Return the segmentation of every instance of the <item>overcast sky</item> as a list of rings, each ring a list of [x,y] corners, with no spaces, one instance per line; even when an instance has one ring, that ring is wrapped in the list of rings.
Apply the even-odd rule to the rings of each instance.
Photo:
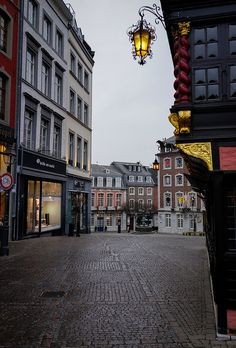
[[[156,141],[173,135],[173,128],[168,120],[169,109],[173,103],[173,83],[174,79],[172,63],[166,33],[161,24],[156,26],[157,38],[152,47],[153,53],[153,59],[147,58],[147,63],[143,66],[134,61],[131,52],[131,46],[126,32],[128,27],[136,23],[139,18],[138,9],[144,5],[152,6],[153,1],[146,0],[98,0],[68,0],[76,13],[77,24],[81,28],[87,42],[95,52],[95,63],[93,71],[93,108],[92,112],[93,128],[92,163],[109,164],[113,161],[140,162],[145,165],[151,165],[154,159],[154,155],[157,151]],[[147,13],[145,18],[154,25],[154,16]]]

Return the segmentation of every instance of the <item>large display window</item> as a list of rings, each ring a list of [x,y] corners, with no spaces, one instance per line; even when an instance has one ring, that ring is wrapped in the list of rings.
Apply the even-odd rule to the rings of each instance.
[[[61,211],[62,189],[62,184],[60,183],[51,182],[35,180],[28,180],[27,210],[26,219],[26,234],[44,232],[61,228]]]

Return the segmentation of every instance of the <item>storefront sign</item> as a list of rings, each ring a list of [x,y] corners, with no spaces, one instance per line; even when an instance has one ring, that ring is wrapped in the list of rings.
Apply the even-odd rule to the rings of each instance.
[[[65,175],[66,173],[66,162],[47,157],[37,153],[29,152],[28,151],[24,149],[22,154],[22,151],[19,151],[19,155],[20,161],[19,163],[22,163],[24,167],[31,168],[31,169],[44,171],[61,175]]]
[[[4,173],[0,178],[0,185],[2,189],[6,191],[10,189],[13,185],[13,178],[11,174],[9,173]]]
[[[12,144],[15,142],[14,135],[14,129],[9,127],[2,124],[1,123],[0,132],[0,141],[3,142],[9,143]]]

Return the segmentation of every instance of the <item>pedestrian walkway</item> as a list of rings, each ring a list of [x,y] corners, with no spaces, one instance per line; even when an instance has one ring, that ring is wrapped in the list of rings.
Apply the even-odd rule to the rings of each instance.
[[[151,235],[139,235],[123,233],[94,233],[77,237],[45,237],[10,243],[10,256],[0,258],[0,348],[37,348],[41,347],[62,348],[94,347],[99,348],[139,348],[217,348],[236,347],[236,341],[224,341],[216,340],[214,316],[211,296],[207,257],[204,237],[198,237],[150,234]]]

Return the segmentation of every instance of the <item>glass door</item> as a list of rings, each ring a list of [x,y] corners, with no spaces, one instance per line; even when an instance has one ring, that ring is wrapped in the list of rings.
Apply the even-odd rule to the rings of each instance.
[[[27,213],[26,220],[27,218],[26,225],[26,234],[33,233],[40,233],[39,229],[40,213],[41,200],[40,193],[40,181],[29,180],[28,183],[28,187],[27,208]]]

